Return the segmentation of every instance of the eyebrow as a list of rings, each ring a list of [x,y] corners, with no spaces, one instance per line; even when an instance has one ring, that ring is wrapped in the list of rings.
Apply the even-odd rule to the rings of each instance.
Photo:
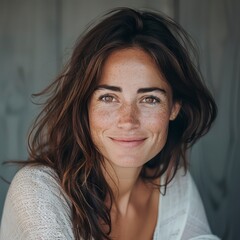
[[[158,87],[151,87],[147,88],[139,88],[137,91],[137,93],[144,93],[156,91],[159,91],[165,95],[166,95],[166,90],[163,89]],[[97,90],[105,89],[117,92],[122,92],[122,88],[120,87],[108,85],[99,85],[94,89]]]

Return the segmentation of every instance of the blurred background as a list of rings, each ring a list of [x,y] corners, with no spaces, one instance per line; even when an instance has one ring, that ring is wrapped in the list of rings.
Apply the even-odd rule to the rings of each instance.
[[[239,226],[240,210],[240,126],[240,78],[240,0],[234,0],[106,0],[0,0],[0,165],[0,176],[10,181],[15,173],[17,167],[1,165],[4,160],[18,159],[25,160],[27,156],[27,146],[26,142],[28,129],[34,117],[39,111],[39,107],[31,103],[31,94],[39,91],[54,79],[72,52],[72,48],[78,36],[89,22],[114,7],[123,6],[158,10],[165,13],[173,18],[183,26],[194,38],[199,48],[201,69],[207,84],[215,97],[219,110],[218,118],[209,134],[197,143],[191,152],[190,168],[203,200],[212,231],[225,240],[233,240],[240,239],[240,230]],[[9,185],[0,179],[0,219],[7,190]]]

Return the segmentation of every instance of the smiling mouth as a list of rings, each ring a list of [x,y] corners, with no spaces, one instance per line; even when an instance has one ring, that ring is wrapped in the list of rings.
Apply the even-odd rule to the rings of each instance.
[[[141,145],[146,139],[147,138],[135,139],[126,139],[110,138],[113,142],[124,147],[136,147]]]

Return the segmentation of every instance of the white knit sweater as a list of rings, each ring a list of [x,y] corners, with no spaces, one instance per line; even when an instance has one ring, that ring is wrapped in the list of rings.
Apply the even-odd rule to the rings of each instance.
[[[2,219],[0,233],[0,240],[53,240],[74,239],[71,221],[71,204],[60,186],[54,171],[46,167],[24,167],[15,176],[10,186],[5,203]],[[208,225],[203,206],[197,190],[193,181],[189,173],[183,176],[183,171],[179,170],[171,183],[168,185],[166,195],[160,195],[160,199],[158,219],[154,234],[154,240],[217,240],[218,238],[212,235]]]

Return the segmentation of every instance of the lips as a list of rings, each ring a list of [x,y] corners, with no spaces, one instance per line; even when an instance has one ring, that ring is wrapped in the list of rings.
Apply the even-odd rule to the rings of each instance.
[[[110,137],[110,138],[112,141],[113,142],[121,146],[126,147],[136,147],[141,145],[146,139],[147,138],[131,138],[133,137],[129,138],[114,138]]]

